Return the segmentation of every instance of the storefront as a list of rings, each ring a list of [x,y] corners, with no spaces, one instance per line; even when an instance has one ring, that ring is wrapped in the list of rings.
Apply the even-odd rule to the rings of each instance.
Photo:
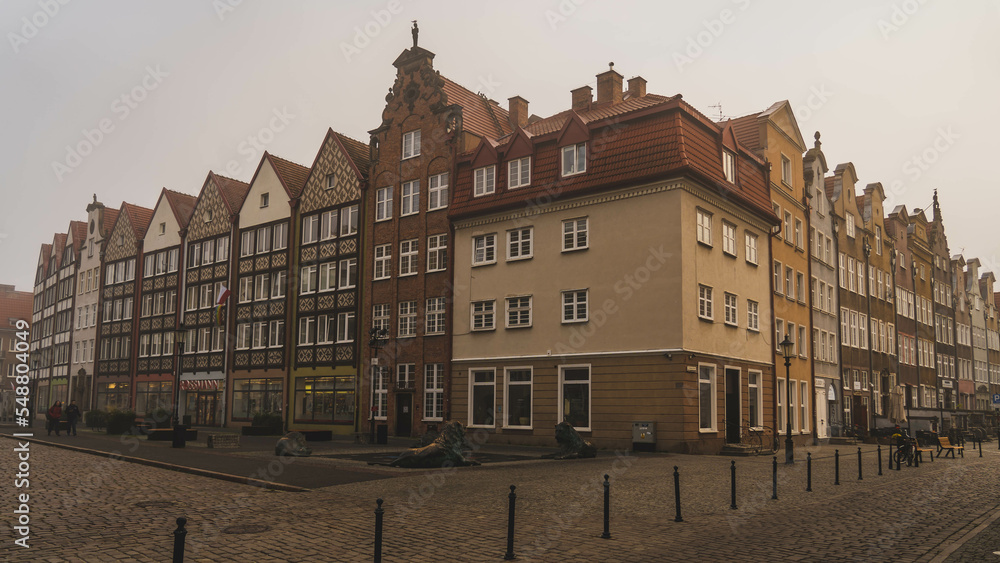
[[[135,412],[141,416],[147,416],[160,409],[173,413],[173,384],[171,380],[161,378],[157,380],[137,381],[135,385]]]
[[[190,417],[190,424],[194,426],[224,426],[224,413],[225,381],[221,379],[195,379],[188,377],[180,380],[179,393],[180,406],[183,406],[182,417]]]
[[[100,382],[96,384],[95,393],[96,400],[94,408],[107,411],[111,409],[126,410],[130,408],[130,395],[131,389],[128,382]]]
[[[349,434],[355,430],[355,422],[357,391],[357,379],[353,368],[340,368],[333,371],[333,375],[314,375],[294,377],[294,391],[292,396],[290,430],[330,430],[337,434]]]
[[[251,422],[254,416],[258,414],[274,413],[280,415],[283,411],[283,378],[249,378],[247,379],[234,379],[232,395],[232,422]]]

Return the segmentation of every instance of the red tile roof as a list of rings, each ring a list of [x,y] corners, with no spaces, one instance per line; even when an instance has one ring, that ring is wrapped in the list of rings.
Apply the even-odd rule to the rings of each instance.
[[[48,277],[48,272],[47,272],[52,251],[52,245],[48,243],[43,243],[41,247],[41,251],[42,263],[41,263],[43,275],[42,274],[42,279]]]
[[[209,176],[213,178],[220,191],[224,201],[232,214],[238,213],[249,191],[249,184],[220,175],[210,171]]]
[[[363,177],[367,177],[369,173],[370,154],[369,145],[363,143],[340,133],[331,131],[336,136],[343,146],[348,155],[362,175]]]
[[[152,218],[153,210],[125,202],[122,206],[123,211],[127,213],[130,219],[136,238],[141,239],[144,237]]]
[[[193,214],[195,206],[197,202],[197,197],[170,190],[164,188],[164,193],[179,225],[182,229],[187,227]]]
[[[269,161],[277,176],[287,192],[290,199],[298,197],[301,193],[309,174],[309,168],[299,164],[283,159],[266,151],[263,158]]]
[[[674,99],[676,97],[667,97],[651,94],[641,97],[631,98],[617,104],[604,103],[599,105],[593,104],[590,109],[576,112],[585,123],[620,115],[641,109],[661,104]],[[543,135],[561,130],[565,123],[570,117],[574,110],[567,110],[531,123],[524,129],[533,136]]]
[[[16,324],[11,322],[11,319],[16,320],[20,319],[30,321],[32,315],[33,303],[33,293],[22,291],[2,291],[0,294],[0,329],[16,328]],[[4,353],[1,349],[0,353]]]
[[[56,233],[53,238],[53,255],[59,264],[59,268],[63,267],[61,263],[64,249],[67,241],[67,233]],[[49,272],[48,275],[52,276],[55,272]]]
[[[478,135],[493,138],[498,138],[511,133],[508,112],[495,103],[479,94],[473,92],[441,75],[444,83],[443,88],[449,104],[457,104],[463,107],[462,117],[463,128]]]
[[[115,223],[120,212],[118,209],[105,208],[103,214],[103,224],[107,231],[101,234],[105,237],[109,235],[112,228]]]
[[[72,233],[72,237],[74,246],[74,253],[79,254],[81,246],[86,238],[87,226],[87,222],[77,221],[71,221],[69,232]]]
[[[729,120],[733,128],[736,137],[738,141],[752,151],[760,151],[763,147],[760,132],[760,126],[758,120],[761,112],[756,113]]]

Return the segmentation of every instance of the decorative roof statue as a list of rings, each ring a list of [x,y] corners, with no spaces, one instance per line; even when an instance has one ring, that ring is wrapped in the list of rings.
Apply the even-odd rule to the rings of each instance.
[[[413,26],[411,30],[412,35],[413,39],[413,46],[415,49],[418,45],[418,37],[419,29],[417,24],[417,20],[413,20]]]

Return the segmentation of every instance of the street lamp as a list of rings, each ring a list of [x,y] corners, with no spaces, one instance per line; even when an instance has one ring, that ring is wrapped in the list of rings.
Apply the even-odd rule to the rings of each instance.
[[[790,382],[790,361],[794,354],[794,344],[790,339],[787,333],[784,339],[779,345],[783,357],[785,361],[786,373],[786,430],[785,453],[785,464],[794,464],[794,447],[792,437],[791,389]]]
[[[378,356],[381,349],[388,341],[389,333],[387,327],[371,327],[369,331],[369,347],[371,348],[373,356],[372,365],[377,369],[380,377],[382,368],[378,364]],[[375,417],[376,409],[375,404],[376,370],[372,370],[371,378],[370,407],[370,444],[374,444],[376,439],[375,432]]]
[[[177,448],[181,448],[185,447],[186,429],[181,423],[179,416],[179,398],[181,367],[181,353],[183,349],[187,333],[182,321],[174,330],[175,338],[175,351],[176,376],[174,384],[173,418],[174,420],[172,442],[172,447]]]

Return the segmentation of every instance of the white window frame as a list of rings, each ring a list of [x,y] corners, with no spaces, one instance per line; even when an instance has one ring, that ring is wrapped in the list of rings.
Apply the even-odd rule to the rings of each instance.
[[[698,363],[698,409],[699,433],[713,433],[718,431],[717,412],[718,408],[717,394],[718,379],[717,374],[718,367],[716,364],[702,363]],[[706,391],[704,385],[708,385],[708,391],[711,395],[709,402],[711,406],[711,426],[702,426],[702,393]],[[707,380],[703,376],[703,369],[710,369]]]
[[[580,143],[578,144],[562,147],[560,151],[561,157],[561,177],[567,177],[585,173],[587,170],[587,147],[586,143]]]
[[[376,205],[375,222],[391,220],[393,216],[392,202],[393,198],[393,188],[390,186],[388,187],[379,188],[376,192]]]
[[[589,289],[574,289],[572,290],[563,290],[561,293],[561,300],[562,312],[561,314],[562,324],[579,323],[584,323],[589,321]],[[582,317],[579,313],[579,308],[582,303],[584,310]],[[567,315],[568,311],[571,314]]]
[[[697,208],[696,211],[696,236],[697,242],[710,247],[712,246],[712,230],[713,214],[703,209]]]
[[[532,295],[521,295],[506,297],[505,300],[506,313],[505,317],[506,321],[505,327],[509,329],[516,328],[524,328],[531,327],[533,319],[532,306]],[[524,312],[528,313],[526,322],[519,322]],[[512,323],[512,314],[516,316],[516,321]]]
[[[468,428],[495,428],[496,424],[496,369],[491,367],[486,368],[470,368],[468,373],[469,381],[469,391]],[[493,397],[491,412],[491,424],[479,424],[474,422],[475,412],[475,389],[485,387],[492,387]],[[476,382],[476,373],[491,374],[491,380],[487,382]]]
[[[506,239],[507,261],[527,260],[533,257],[533,227],[521,227],[516,229],[508,230],[506,234]]]
[[[562,221],[562,252],[570,252],[582,250],[589,248],[589,217],[578,217]]]
[[[504,368],[503,411],[503,428],[518,429],[532,429],[534,420],[533,416],[534,388],[533,390],[534,376],[532,366],[509,366]],[[523,386],[528,387],[529,391],[529,420],[527,425],[519,424],[510,424],[507,417],[510,412],[510,387]],[[513,371],[527,371],[529,375],[529,381],[510,382],[510,373]]]
[[[699,283],[698,290],[698,315],[699,319],[714,321],[713,300],[713,287]]]
[[[401,159],[404,160],[420,156],[421,152],[421,130],[417,129],[417,130],[407,132],[403,134],[402,147],[402,155]]]
[[[447,208],[449,195],[448,172],[430,176],[428,180],[428,211],[432,211]]]
[[[373,280],[379,280],[388,279],[391,275],[391,244],[378,245],[374,249],[373,272]]]
[[[495,193],[496,189],[496,175],[495,164],[474,169],[474,197],[479,197]]]
[[[420,180],[418,179],[402,183],[401,190],[401,208],[400,217],[418,214],[419,212]]]
[[[496,324],[496,313],[495,300],[490,299],[488,300],[479,300],[470,302],[470,328],[472,332],[494,331]]]
[[[447,267],[447,234],[438,234],[428,236],[427,247],[427,272],[444,271]]]
[[[531,157],[528,156],[508,161],[508,189],[514,189],[530,185],[531,161]]]
[[[496,263],[496,249],[497,233],[489,233],[481,235],[477,235],[473,237],[472,252],[472,266],[480,266],[494,264]]]
[[[724,322],[727,326],[738,327],[738,296],[732,293],[724,292]]]
[[[418,239],[408,239],[400,242],[399,277],[404,277],[418,274]]]
[[[416,336],[416,327],[417,301],[403,301],[399,302],[398,313],[398,317],[397,338],[407,338]]]
[[[759,332],[759,302],[752,300],[747,300],[747,329],[751,331]]]
[[[445,334],[446,329],[446,297],[431,297],[426,300],[425,307],[425,336]]]
[[[737,226],[724,220],[722,222],[723,246],[723,254],[735,257],[737,256],[736,239]]]

